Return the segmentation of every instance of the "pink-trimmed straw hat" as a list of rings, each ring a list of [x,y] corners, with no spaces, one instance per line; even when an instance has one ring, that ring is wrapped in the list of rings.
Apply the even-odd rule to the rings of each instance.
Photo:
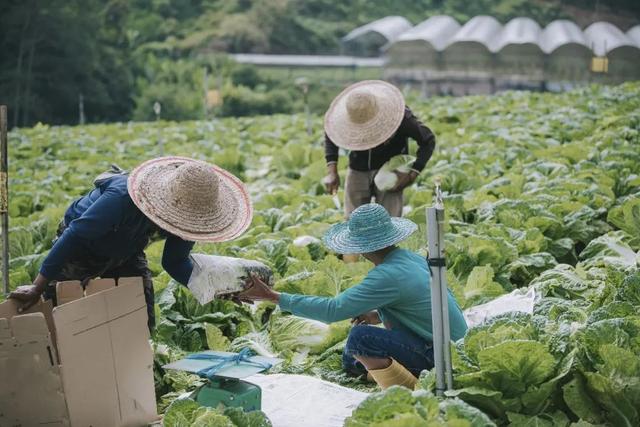
[[[161,157],[144,162],[132,171],[128,179],[128,191],[135,205],[153,222],[164,230],[185,240],[219,242],[233,240],[242,234],[249,226],[252,220],[253,210],[247,190],[242,182],[231,173],[215,165],[185,157]]]

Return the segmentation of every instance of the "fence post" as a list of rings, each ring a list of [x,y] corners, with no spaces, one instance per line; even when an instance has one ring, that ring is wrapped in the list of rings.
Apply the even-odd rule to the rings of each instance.
[[[9,230],[8,222],[9,218],[8,207],[8,168],[7,113],[7,107],[3,105],[0,108],[0,206],[1,224],[2,246],[2,272],[4,291],[5,295],[9,293]]]

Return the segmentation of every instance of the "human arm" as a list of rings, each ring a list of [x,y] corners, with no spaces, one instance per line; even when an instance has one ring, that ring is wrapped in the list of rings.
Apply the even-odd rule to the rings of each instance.
[[[10,293],[9,298],[15,299],[21,303],[18,309],[19,312],[23,312],[35,304],[39,299],[49,281],[46,277],[39,273],[34,281],[32,285],[19,286],[17,289]]]
[[[364,313],[360,315],[353,318],[351,323],[355,325],[376,325],[381,323],[381,319],[377,311],[369,311],[371,312]]]
[[[421,172],[432,155],[435,147],[435,137],[431,130],[419,121],[408,107],[405,111],[405,116],[400,126],[399,131],[404,135],[415,140],[418,145],[415,162],[412,164],[411,169],[408,173],[395,172],[398,178],[395,186],[389,191],[394,192],[401,191],[405,188],[413,184]]]
[[[417,118],[409,108],[406,108],[405,117],[401,125],[401,132],[408,137],[415,140],[419,146],[416,155],[416,160],[412,166],[412,171],[415,171],[416,176],[422,171],[432,155],[435,148],[435,134]]]
[[[329,137],[325,133],[325,157],[327,164],[327,175],[324,180],[325,189],[328,194],[335,194],[338,190],[340,183],[339,175],[337,169],[339,154],[339,148],[333,143]]]
[[[42,264],[39,273],[31,285],[21,286],[8,296],[23,303],[21,309],[25,310],[37,302],[49,282],[57,278],[64,264],[73,254],[81,249],[83,240],[89,240],[101,237],[119,224],[122,217],[122,200],[118,192],[113,189],[107,188],[101,196],[84,212],[82,216],[71,222],[62,234],[57,240]]]
[[[183,285],[187,285],[193,269],[193,265],[189,256],[195,242],[186,241],[174,235],[169,235],[166,240],[163,252],[162,261],[162,267],[171,277]]]
[[[42,264],[40,274],[48,279],[55,280],[67,260],[75,253],[81,250],[83,242],[98,239],[119,226],[122,220],[123,212],[123,197],[115,188],[107,188],[97,200],[78,218],[70,222],[62,234],[57,240]]]
[[[335,297],[321,297],[281,293],[272,290],[255,278],[253,278],[254,286],[248,290],[240,294],[239,298],[243,300],[269,300],[278,304],[283,311],[287,311],[299,316],[329,323],[352,318],[392,303],[398,298],[398,288],[383,274],[373,269],[361,283],[348,289]]]

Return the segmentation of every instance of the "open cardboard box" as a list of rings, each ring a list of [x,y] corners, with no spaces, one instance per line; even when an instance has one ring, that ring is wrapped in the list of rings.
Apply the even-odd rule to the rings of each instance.
[[[78,281],[61,282],[57,284],[58,307],[52,308],[51,301],[41,302],[23,314],[18,315],[18,304],[11,299],[0,304],[0,427],[60,426],[87,427],[144,426],[157,419],[153,371],[153,356],[149,341],[146,307],[141,277],[119,279],[117,285],[113,279],[99,279],[89,282],[84,290]]]

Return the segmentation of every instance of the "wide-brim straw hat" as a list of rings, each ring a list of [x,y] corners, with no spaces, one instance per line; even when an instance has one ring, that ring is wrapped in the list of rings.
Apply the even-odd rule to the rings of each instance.
[[[396,244],[404,240],[418,229],[417,225],[410,220],[402,218],[390,217],[385,208],[378,204],[372,203],[363,205],[354,210],[347,221],[333,226],[324,234],[323,241],[327,247],[337,253],[344,254],[361,254],[373,252]]]
[[[351,85],[341,92],[332,102],[324,117],[324,128],[327,135],[337,146],[354,151],[364,151],[380,145],[392,137],[399,127],[404,117],[405,109],[404,97],[398,88],[386,82],[379,80],[368,80]]]
[[[215,165],[185,157],[163,157],[147,161],[133,170],[128,179],[128,191],[135,205],[153,222],[164,230],[185,240],[220,242],[231,240],[241,235],[250,225],[253,213],[252,205],[246,188],[239,179],[227,171]]]

